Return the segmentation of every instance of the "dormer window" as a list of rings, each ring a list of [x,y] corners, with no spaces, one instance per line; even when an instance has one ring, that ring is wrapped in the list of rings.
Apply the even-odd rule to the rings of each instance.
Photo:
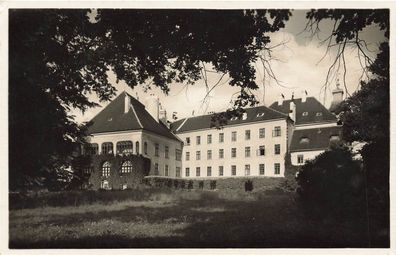
[[[308,112],[304,112],[303,111],[302,116],[308,116]]]
[[[317,117],[322,116],[322,112],[317,112],[316,115]]]
[[[235,116],[230,119],[231,121],[235,121],[239,118]]]
[[[247,112],[243,113],[242,118],[244,120],[248,119],[247,118],[247,113],[245,113]]]
[[[108,120],[109,122],[112,121],[112,118],[109,118]]]
[[[259,117],[263,117],[264,115],[264,113],[259,113],[255,116],[258,118]]]
[[[331,135],[330,138],[330,142],[335,142],[340,140],[340,137],[337,135]]]
[[[300,140],[300,144],[308,144],[310,141],[308,137],[302,137]]]

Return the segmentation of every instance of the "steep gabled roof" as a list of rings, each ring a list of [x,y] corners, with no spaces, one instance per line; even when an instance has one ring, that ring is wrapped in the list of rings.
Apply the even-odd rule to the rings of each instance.
[[[307,97],[306,102],[302,102],[301,98],[295,99],[293,101],[296,106],[296,118],[295,125],[311,124],[325,122],[338,122],[335,116],[319,102],[316,98],[312,97]],[[293,100],[284,100],[282,105],[278,105],[278,101],[271,104],[270,108],[288,114],[290,111],[290,102]],[[304,111],[305,112],[309,113],[305,116],[303,116]],[[321,113],[320,117],[317,113]]]
[[[123,92],[117,97],[90,121],[88,125],[88,133],[91,134],[109,132],[141,130],[146,130],[165,137],[179,141],[180,141],[165,125],[155,120],[146,110],[144,105],[126,92]],[[130,97],[130,110],[126,113],[124,113],[124,104],[125,96]]]
[[[342,126],[334,126],[332,127],[317,128],[309,129],[295,130],[292,139],[290,147],[291,152],[301,151],[314,150],[320,150],[329,148],[330,144],[330,136],[337,136],[341,138],[341,134]],[[306,137],[308,139],[302,139]]]
[[[282,113],[264,106],[260,106],[256,107],[250,108],[245,109],[247,114],[246,119],[229,120],[227,125],[246,124],[262,121],[280,119],[287,119],[288,115]],[[213,114],[208,114],[210,115],[205,115],[187,118],[179,120],[171,124],[171,130],[176,133],[179,133],[191,131],[203,129],[207,129],[211,128],[212,121],[211,120]]]

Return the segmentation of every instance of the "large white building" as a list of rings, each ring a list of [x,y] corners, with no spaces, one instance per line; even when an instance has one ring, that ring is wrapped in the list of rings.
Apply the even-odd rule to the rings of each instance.
[[[313,97],[305,97],[287,100],[280,99],[268,107],[262,106],[247,108],[241,118],[234,118],[230,120],[220,129],[213,127],[212,114],[190,117],[178,120],[169,126],[166,120],[166,111],[161,108],[158,98],[152,95],[147,98],[143,104],[127,93],[123,92],[97,115],[92,120],[89,128],[90,138],[90,154],[111,154],[115,155],[129,153],[140,155],[151,160],[149,174],[154,175],[185,178],[214,178],[248,176],[284,177],[285,171],[285,157],[290,154],[292,165],[300,165],[328,149],[333,141],[340,141],[341,126],[337,125],[337,117]],[[338,87],[333,93],[334,100],[332,107],[342,101],[343,92]],[[106,170],[104,165],[102,172],[106,175]]]

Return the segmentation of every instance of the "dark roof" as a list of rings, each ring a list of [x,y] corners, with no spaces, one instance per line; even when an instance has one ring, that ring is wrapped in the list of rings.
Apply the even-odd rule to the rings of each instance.
[[[317,128],[309,129],[295,130],[292,139],[290,147],[290,152],[309,150],[325,149],[329,148],[330,144],[330,137],[336,135],[341,138],[341,132],[342,126],[335,126],[331,127]],[[308,142],[301,142],[302,138],[308,138]]]
[[[285,119],[289,116],[287,115],[269,108],[265,106],[254,107],[245,109],[247,115],[246,119],[229,120],[227,125],[244,124],[262,121],[267,120],[281,119]],[[213,114],[208,114],[210,115],[205,115],[187,118],[179,120],[171,124],[171,128],[173,132],[178,133],[183,132],[203,129],[207,129],[211,128],[212,121],[211,120]],[[258,117],[258,114],[261,114],[264,113],[264,115]]]
[[[316,98],[312,97],[307,97],[306,102],[302,102],[301,98],[295,99],[293,101],[296,106],[296,119],[295,124],[298,125],[314,123],[329,122],[338,122],[335,116],[319,102]],[[278,102],[274,102],[270,107],[271,108],[284,113],[287,114],[290,112],[290,102],[293,100],[284,100],[282,105],[278,105]],[[308,116],[303,116],[304,111],[308,113]],[[321,117],[316,115],[321,111]]]
[[[146,110],[144,105],[126,92],[123,92],[93,118],[88,124],[88,133],[90,134],[108,132],[136,130],[145,130],[172,139],[180,141],[164,124],[155,120]],[[125,96],[129,96],[130,98],[131,107],[128,113],[124,113],[124,104]]]

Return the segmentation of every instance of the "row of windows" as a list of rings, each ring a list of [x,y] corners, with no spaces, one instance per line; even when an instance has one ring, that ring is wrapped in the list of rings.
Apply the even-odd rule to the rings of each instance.
[[[131,161],[127,160],[122,163],[120,171],[121,174],[131,173],[133,169],[133,166]],[[111,163],[107,161],[102,164],[101,175],[104,177],[109,177],[111,173]]]
[[[280,175],[280,163],[276,163],[274,164],[274,168],[273,170],[275,175]],[[259,164],[259,175],[265,175],[265,164]],[[250,164],[246,164],[244,168],[245,174],[245,176],[249,176],[251,168]],[[237,166],[235,165],[231,165],[231,176],[236,176],[237,170]],[[219,166],[218,169],[218,176],[224,176],[224,166]],[[213,167],[209,166],[206,169],[206,176],[208,177],[212,176],[212,168]],[[195,176],[200,178],[201,174],[201,167],[196,167],[195,172]],[[190,177],[190,168],[188,167],[186,168],[185,169],[185,175],[186,177]]]
[[[121,141],[116,143],[116,150],[117,154],[132,153],[133,153],[133,145],[132,141]],[[85,148],[85,154],[90,155],[98,155],[99,153],[98,148],[98,144],[96,143],[91,143],[93,144],[88,144]],[[104,154],[113,154],[113,143],[111,142],[104,142],[101,146],[101,153]],[[176,160],[181,161],[182,153],[181,149],[176,149],[175,152],[175,156]],[[169,158],[169,147],[165,145],[165,150],[164,154],[165,158]],[[148,153],[148,146],[147,142],[144,142],[143,151],[144,149],[144,154],[147,155]],[[157,142],[155,145],[155,156],[159,156],[159,145]],[[136,148],[135,150],[136,154],[139,154],[139,142],[136,142]]]
[[[160,164],[156,163],[154,165],[154,175],[159,175],[159,165]],[[164,167],[164,176],[169,176],[170,174],[169,167],[170,166],[166,165]],[[176,177],[181,177],[181,169],[180,167],[176,167]]]
[[[265,156],[265,146],[259,146],[259,149],[256,150],[256,155],[259,156]],[[281,150],[280,148],[280,144],[275,144],[274,147],[274,154],[276,155],[280,155]],[[245,147],[245,157],[250,157],[251,155],[251,147]],[[231,148],[231,158],[236,158],[237,156],[237,148]],[[224,149],[219,149],[218,154],[218,158],[220,159],[224,158]],[[207,160],[211,160],[213,155],[211,150],[207,150]],[[201,151],[196,151],[196,160],[200,160],[201,158]],[[186,152],[185,157],[186,161],[190,161],[190,152]]]
[[[281,128],[280,126],[276,126],[273,131],[272,134],[273,137],[277,137],[281,136]],[[237,141],[237,131],[233,131],[232,133],[231,131],[231,141],[233,142]],[[245,140],[250,140],[251,138],[251,130],[245,130]],[[259,138],[265,138],[265,128],[260,128],[259,131]],[[218,142],[223,144],[224,140],[224,133],[219,133]],[[207,144],[211,144],[212,142],[212,134],[208,134],[207,137]],[[200,145],[201,143],[201,136],[196,136],[196,145]],[[191,144],[191,140],[190,137],[186,137],[185,144],[187,146]]]

